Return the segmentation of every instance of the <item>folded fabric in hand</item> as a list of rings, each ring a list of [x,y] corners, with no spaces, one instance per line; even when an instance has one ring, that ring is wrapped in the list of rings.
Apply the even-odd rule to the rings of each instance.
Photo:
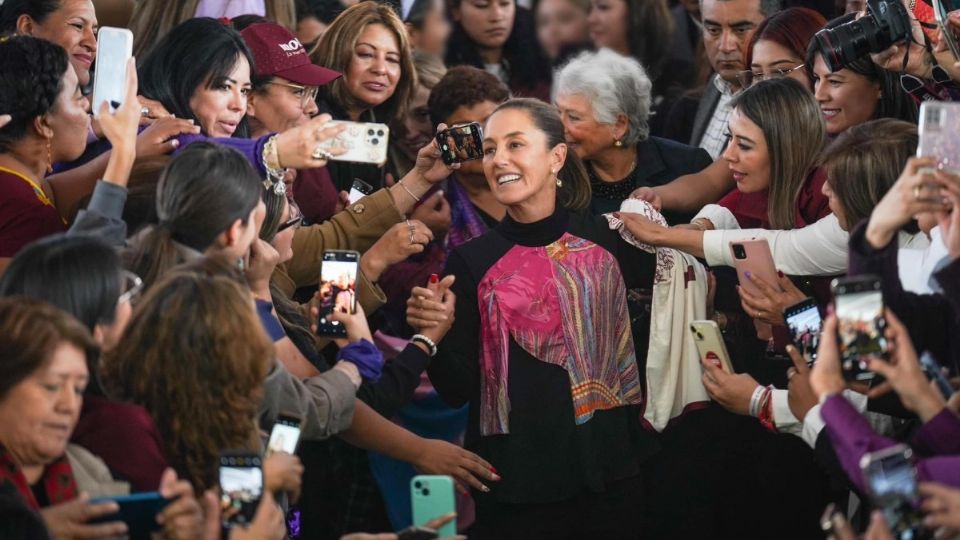
[[[360,340],[350,343],[339,351],[337,355],[337,361],[346,361],[356,365],[364,381],[375,383],[380,379],[384,362],[383,356],[380,350],[372,343],[364,338]]]

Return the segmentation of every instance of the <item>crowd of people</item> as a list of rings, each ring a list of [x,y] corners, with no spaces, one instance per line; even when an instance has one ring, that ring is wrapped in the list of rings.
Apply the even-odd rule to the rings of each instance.
[[[0,538],[110,539],[114,538],[411,540],[455,529],[459,538],[498,539],[960,538],[960,209],[960,57],[960,12],[939,0],[847,2],[776,0],[0,0]],[[133,55],[118,71],[126,74],[123,100],[91,106],[99,66],[99,28],[129,28]],[[415,498],[429,495],[418,475],[451,479],[455,505],[424,520]],[[226,487],[224,467],[249,466],[263,487]],[[860,320],[838,306],[846,286],[857,298]],[[767,246],[774,267],[743,266]],[[708,329],[717,329],[718,351],[699,350]],[[790,329],[786,314],[804,305],[803,327]],[[136,517],[127,494],[156,503]],[[385,159],[351,158],[358,143]]]

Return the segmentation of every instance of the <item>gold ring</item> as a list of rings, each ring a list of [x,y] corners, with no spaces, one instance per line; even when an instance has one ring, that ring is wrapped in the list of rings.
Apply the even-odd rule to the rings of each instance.
[[[914,199],[918,201],[919,201],[921,197],[921,193],[922,185],[918,184],[913,187],[913,191],[912,191]]]

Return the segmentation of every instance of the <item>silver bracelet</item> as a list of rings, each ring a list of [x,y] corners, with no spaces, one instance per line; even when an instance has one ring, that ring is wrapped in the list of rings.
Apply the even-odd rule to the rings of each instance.
[[[397,181],[397,185],[398,183],[416,202],[420,202],[421,198],[416,195],[403,183],[402,179]]]
[[[437,346],[435,342],[429,338],[424,335],[420,334],[416,334],[411,337],[411,342],[418,342],[424,344],[428,349],[428,354],[431,358],[437,354]]]

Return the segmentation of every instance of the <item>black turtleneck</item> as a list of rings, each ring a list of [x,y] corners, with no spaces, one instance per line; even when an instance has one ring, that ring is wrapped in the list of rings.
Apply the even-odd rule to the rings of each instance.
[[[438,355],[428,369],[431,380],[441,397],[453,407],[471,403],[465,446],[491,462],[503,479],[489,484],[491,494],[473,493],[482,511],[488,497],[502,503],[547,503],[567,500],[584,492],[603,492],[615,482],[639,476],[641,463],[657,450],[653,436],[640,426],[641,407],[627,406],[595,412],[591,419],[580,425],[575,424],[569,375],[562,367],[537,360],[510,338],[507,383],[510,405],[510,434],[481,436],[479,428],[480,394],[480,320],[477,287],[487,271],[514,246],[541,247],[553,243],[565,233],[593,242],[613,255],[623,275],[626,288],[651,287],[655,269],[655,257],[624,242],[617,232],[610,230],[605,219],[582,211],[570,212],[560,209],[546,219],[532,223],[519,223],[507,216],[495,229],[453,251],[449,256],[445,273],[457,276],[452,289],[457,296],[455,323],[440,345]],[[638,370],[643,373],[647,343],[637,343]]]

